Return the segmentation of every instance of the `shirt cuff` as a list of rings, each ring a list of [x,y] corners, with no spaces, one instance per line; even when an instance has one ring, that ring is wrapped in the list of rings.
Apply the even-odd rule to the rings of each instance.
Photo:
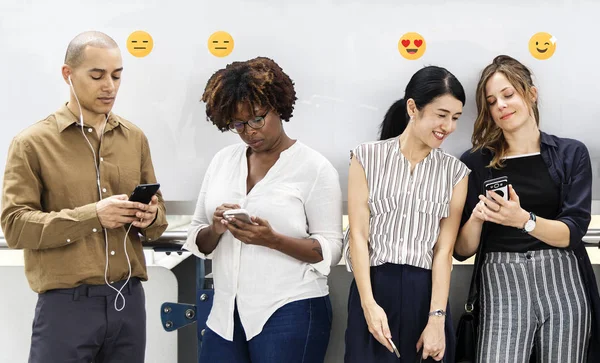
[[[182,247],[182,250],[186,250],[190,252],[194,255],[199,258],[206,259],[212,259],[213,253],[207,254],[201,253],[196,243],[196,238],[199,232],[204,229],[209,227],[209,225],[198,225],[188,230],[188,236],[185,243]]]
[[[323,260],[317,263],[311,265],[320,273],[325,276],[329,275],[332,263],[333,255],[330,243],[327,239],[322,236],[318,235],[311,235],[310,238],[316,239],[320,244],[323,255]]]
[[[93,228],[99,230],[103,228],[98,218],[96,207],[96,203],[92,203],[79,207],[75,208],[76,215],[76,219],[81,222],[85,222],[89,224],[88,228]]]

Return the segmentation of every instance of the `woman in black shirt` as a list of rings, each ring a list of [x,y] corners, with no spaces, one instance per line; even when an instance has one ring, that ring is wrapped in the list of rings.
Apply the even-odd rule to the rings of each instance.
[[[476,91],[478,114],[472,138],[473,148],[463,154],[461,159],[472,171],[469,177],[469,189],[461,228],[455,247],[455,255],[466,258],[476,253],[481,241],[484,262],[478,275],[480,290],[480,324],[477,361],[482,362],[528,362],[534,347],[538,362],[597,362],[597,330],[600,320],[600,300],[591,265],[582,241],[590,221],[592,173],[588,150],[580,141],[556,137],[539,131],[538,92],[532,81],[530,70],[509,56],[498,56],[483,72]],[[486,180],[502,176],[507,178],[509,201],[496,194],[484,195],[483,185]]]

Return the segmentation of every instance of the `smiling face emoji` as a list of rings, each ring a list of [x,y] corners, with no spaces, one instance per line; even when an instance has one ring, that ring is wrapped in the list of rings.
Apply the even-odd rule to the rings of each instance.
[[[418,59],[425,53],[426,49],[426,43],[423,37],[418,33],[410,32],[403,35],[400,39],[398,43],[398,49],[401,55],[405,58],[409,60],[414,60]]]
[[[144,57],[148,55],[152,51],[153,47],[153,40],[149,33],[142,31],[135,31],[128,36],[127,43],[127,48],[130,54],[136,57]]]
[[[224,31],[217,31],[210,36],[208,40],[208,46],[209,52],[213,55],[217,57],[225,57],[229,55],[233,51],[234,45],[234,41],[231,35]]]
[[[528,46],[531,54],[534,58],[541,60],[545,60],[550,58],[554,53],[556,49],[556,39],[551,34],[544,32],[540,32],[535,34],[530,38]]]

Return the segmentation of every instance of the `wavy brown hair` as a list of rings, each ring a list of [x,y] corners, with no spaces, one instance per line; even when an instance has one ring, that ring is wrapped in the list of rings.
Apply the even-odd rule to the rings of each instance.
[[[228,125],[237,111],[240,104],[247,104],[254,113],[254,107],[268,107],[276,111],[281,119],[287,121],[292,117],[296,96],[293,82],[278,64],[271,59],[264,57],[259,57],[246,61],[232,63],[214,73],[208,81],[201,100],[206,103],[206,110],[207,120],[213,123],[222,131],[229,131]]]
[[[484,148],[489,150],[495,155],[488,166],[498,169],[503,167],[503,159],[507,152],[508,146],[503,134],[502,129],[497,126],[492,118],[486,96],[486,85],[488,81],[494,74],[498,72],[503,74],[531,109],[537,125],[539,126],[539,111],[537,106],[537,102],[532,102],[529,96],[532,92],[533,83],[531,71],[525,66],[514,58],[504,55],[498,55],[482,72],[476,91],[476,101],[478,113],[474,126],[474,129],[471,141],[473,146],[472,152]]]

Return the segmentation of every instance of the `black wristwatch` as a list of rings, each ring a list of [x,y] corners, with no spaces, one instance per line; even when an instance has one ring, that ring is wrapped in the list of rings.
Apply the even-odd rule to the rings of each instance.
[[[521,230],[524,233],[529,233],[535,229],[536,225],[536,216],[533,212],[529,212],[530,216],[530,219],[526,222],[524,226]]]

